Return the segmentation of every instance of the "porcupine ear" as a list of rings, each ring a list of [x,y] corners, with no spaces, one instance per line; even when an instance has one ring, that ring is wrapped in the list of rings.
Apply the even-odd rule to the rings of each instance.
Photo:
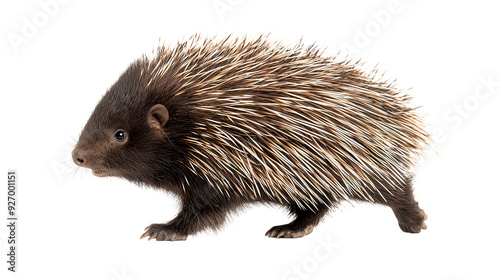
[[[152,106],[148,113],[148,124],[152,127],[158,129],[163,129],[164,126],[167,122],[169,118],[169,114],[167,109],[164,105],[160,104],[155,104],[157,105]]]

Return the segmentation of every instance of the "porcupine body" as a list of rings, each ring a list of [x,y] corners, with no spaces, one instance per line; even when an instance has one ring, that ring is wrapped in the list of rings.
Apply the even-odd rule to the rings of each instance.
[[[262,37],[254,41],[228,38],[222,42],[195,37],[172,48],[160,47],[150,58],[144,57],[131,65],[101,100],[84,129],[73,154],[76,164],[92,169],[96,176],[118,176],[134,182],[168,190],[179,196],[182,204],[179,215],[168,223],[149,226],[143,236],[164,240],[183,240],[189,235],[208,228],[217,229],[223,224],[228,211],[247,203],[260,202],[282,204],[296,217],[291,223],[271,228],[265,235],[273,237],[300,237],[310,233],[327,211],[342,200],[359,200],[386,205],[392,208],[403,231],[416,233],[425,228],[425,214],[413,197],[411,169],[429,141],[419,116],[410,105],[406,94],[385,83],[375,80],[361,70],[357,64],[323,56],[317,47],[287,47]]]

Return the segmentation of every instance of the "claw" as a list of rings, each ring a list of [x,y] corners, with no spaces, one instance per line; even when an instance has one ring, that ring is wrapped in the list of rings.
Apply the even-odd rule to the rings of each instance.
[[[154,238],[157,238],[155,237],[159,234],[155,232],[152,234],[151,234],[148,240],[148,241]]]

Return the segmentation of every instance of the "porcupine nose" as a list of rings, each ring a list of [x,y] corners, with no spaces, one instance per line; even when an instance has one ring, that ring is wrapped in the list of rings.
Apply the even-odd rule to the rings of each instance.
[[[74,161],[76,165],[81,166],[85,163],[85,160],[83,156],[75,149],[74,151],[73,149],[72,155],[73,161]]]

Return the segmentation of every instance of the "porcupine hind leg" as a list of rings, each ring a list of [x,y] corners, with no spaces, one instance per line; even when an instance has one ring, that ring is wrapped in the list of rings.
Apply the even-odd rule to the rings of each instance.
[[[296,217],[291,223],[272,227],[271,229],[267,231],[266,236],[270,237],[281,238],[296,238],[305,236],[312,232],[314,228],[319,222],[323,216],[327,213],[328,207],[324,205],[319,205],[316,211],[299,209],[299,207],[294,205],[290,207],[290,212]]]
[[[427,229],[427,225],[425,223],[427,216],[425,212],[419,206],[414,197],[412,183],[412,176],[408,176],[405,181],[401,186],[401,189],[391,190],[392,195],[384,195],[386,201],[378,201],[381,203],[391,207],[398,221],[398,223],[402,231],[410,233],[419,233],[423,229]]]

